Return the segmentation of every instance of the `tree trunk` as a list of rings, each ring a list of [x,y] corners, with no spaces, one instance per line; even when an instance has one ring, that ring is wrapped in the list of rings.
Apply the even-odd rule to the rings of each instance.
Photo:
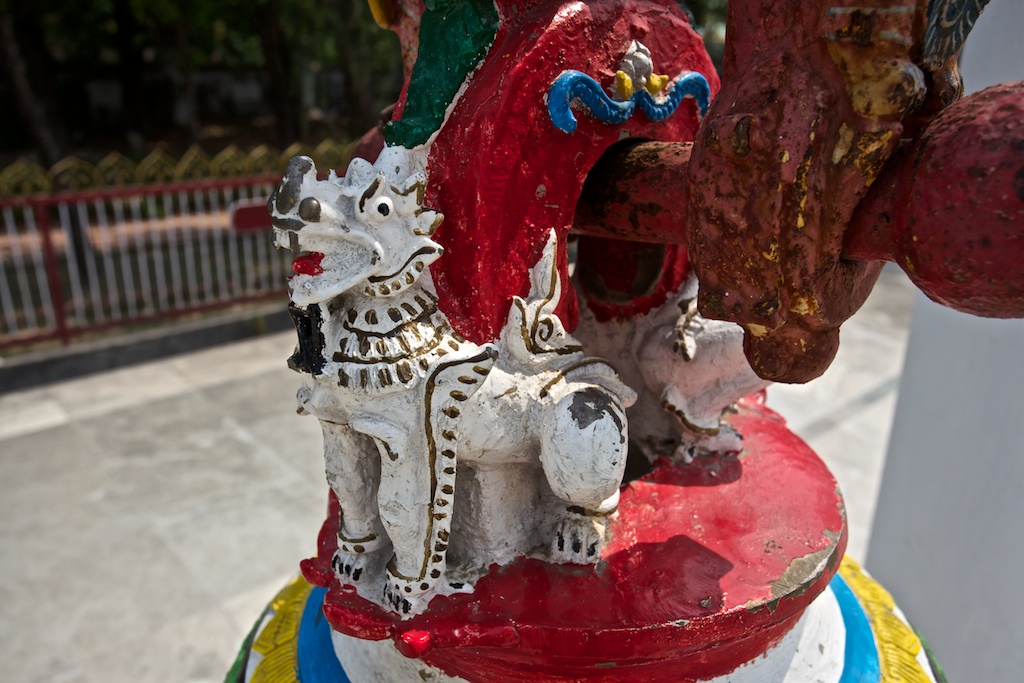
[[[378,112],[373,111],[364,75],[355,63],[353,51],[348,40],[339,40],[337,45],[339,66],[345,81],[345,87],[347,91],[349,132],[352,136],[357,137],[363,134],[367,128],[375,124],[378,118]],[[356,3],[340,2],[341,18],[341,25],[348,28],[352,35],[357,35],[358,18],[356,15],[363,6]]]
[[[298,99],[291,82],[292,68],[292,57],[280,21],[279,11],[273,3],[265,3],[257,13],[255,18],[264,56],[264,66],[269,80],[268,97],[270,106],[274,114],[278,144],[283,148],[298,140]]]
[[[40,82],[30,77],[29,68],[17,40],[19,34],[11,15],[7,13],[4,5],[0,3],[0,55],[11,80],[19,110],[29,129],[42,165],[47,168],[53,167],[63,156],[46,99],[32,89],[32,81]],[[76,262],[81,272],[85,270],[87,256],[93,249],[76,212],[71,212],[69,230]],[[59,191],[65,189],[58,180],[55,190]]]
[[[28,127],[43,165],[49,167],[59,161],[62,155],[45,101],[34,92],[31,85],[26,64],[18,44],[14,23],[4,7],[0,4],[0,52],[12,83],[18,108]]]
[[[141,30],[138,20],[128,0],[114,0],[114,16],[118,27],[116,42],[119,57],[118,70],[118,77],[122,98],[122,114],[123,128],[127,134],[133,131],[142,132],[148,119],[143,102],[142,85],[143,74],[145,67],[141,51],[134,42],[134,38]]]
[[[197,93],[188,37],[188,27],[184,20],[179,20],[177,27],[178,48],[178,60],[183,82],[183,88],[185,93],[187,124],[192,142],[200,143],[201,129],[199,117]]]

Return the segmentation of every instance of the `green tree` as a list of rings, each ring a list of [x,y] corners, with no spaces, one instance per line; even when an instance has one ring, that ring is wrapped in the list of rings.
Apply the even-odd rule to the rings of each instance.
[[[142,84],[156,72],[166,74],[177,84],[186,108],[187,127],[193,140],[198,139],[201,126],[196,79],[199,70],[221,67],[263,68],[267,79],[267,106],[275,117],[275,143],[282,147],[303,136],[306,115],[299,95],[304,73],[335,69],[343,74],[349,113],[340,127],[351,136],[359,135],[375,123],[379,109],[393,101],[401,84],[398,39],[375,26],[365,0],[51,0],[0,0],[0,30],[5,31],[0,51],[22,118],[44,163],[54,163],[73,142],[63,131],[83,109],[57,106],[55,94],[79,91],[83,98],[85,84],[102,77],[115,79],[121,84],[123,129],[145,132],[154,110]]]
[[[8,6],[8,2],[0,3],[0,54],[13,88],[17,107],[27,124],[37,150],[44,163],[48,165],[55,163],[62,156],[56,129],[45,96],[32,87],[34,80],[31,73],[31,65],[17,39],[18,31],[13,14]]]
[[[391,32],[380,29],[375,23],[365,0],[291,0],[291,11],[283,15],[285,31],[293,45],[301,45],[302,64],[307,68],[314,65],[322,69],[336,68],[343,74],[352,114],[343,126],[350,136],[358,136],[376,124],[380,109],[393,103],[401,86],[401,58],[397,37]]]

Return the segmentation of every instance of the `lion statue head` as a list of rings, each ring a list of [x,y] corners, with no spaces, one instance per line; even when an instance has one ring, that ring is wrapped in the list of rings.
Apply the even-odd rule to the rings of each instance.
[[[344,177],[337,177],[333,171],[326,180],[319,180],[314,162],[307,156],[291,158],[281,183],[269,200],[268,208],[272,216],[275,246],[291,250],[296,256],[292,266],[295,274],[290,280],[291,301],[300,308],[327,302],[348,292],[355,296],[389,297],[415,284],[429,264],[441,256],[444,249],[430,238],[444,218],[441,214],[423,207],[425,176],[421,173],[401,174],[401,166],[383,158],[375,165],[359,158],[352,160]],[[384,168],[397,170],[389,175]]]

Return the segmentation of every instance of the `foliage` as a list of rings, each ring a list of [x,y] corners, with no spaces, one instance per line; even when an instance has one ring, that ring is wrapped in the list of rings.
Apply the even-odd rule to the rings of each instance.
[[[694,19],[694,25],[704,40],[709,54],[720,70],[724,49],[727,5],[727,0],[680,0],[680,4],[690,12]]]
[[[275,130],[254,128],[253,121],[232,123],[253,137],[230,140],[242,144],[255,144],[258,137],[282,147],[300,138],[313,142],[325,135],[355,138],[376,122],[378,111],[395,100],[402,82],[398,38],[375,25],[366,0],[0,0],[0,11],[10,15],[35,95],[47,107],[62,154],[83,145],[128,150],[126,132],[146,137],[149,148],[156,141],[181,138],[178,148],[199,141],[202,124],[211,122],[211,113],[203,110],[197,78],[212,71],[263,74],[265,110],[275,122]],[[692,14],[713,58],[720,60],[724,38],[726,0],[679,0]],[[90,118],[88,88],[113,81],[119,85],[120,111],[98,121]],[[16,108],[0,114],[0,147],[21,152],[30,123],[17,119]],[[189,124],[185,133],[179,130],[182,104],[188,111]]]
[[[85,98],[85,88],[99,81],[117,81],[120,87],[121,119],[107,129],[159,135],[173,123],[174,99],[185,97],[194,120],[199,118],[193,75],[214,70],[237,70],[266,74],[266,108],[287,125],[275,143],[284,147],[302,134],[309,106],[326,109],[317,74],[341,73],[347,95],[331,101],[352,104],[333,127],[333,131],[357,136],[376,121],[378,110],[394,101],[402,81],[397,38],[375,25],[364,0],[0,0],[0,9],[10,13],[36,94],[48,103],[65,141],[74,145],[76,136],[95,134],[81,119],[84,107],[69,111],[68,103]],[[155,101],[152,90],[163,88],[162,100]],[[300,99],[300,89],[314,90]],[[368,110],[355,111],[359,104]]]

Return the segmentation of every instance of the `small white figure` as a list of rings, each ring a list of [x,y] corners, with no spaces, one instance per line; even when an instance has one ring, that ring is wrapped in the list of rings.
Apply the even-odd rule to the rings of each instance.
[[[737,400],[769,385],[752,371],[743,354],[743,329],[732,323],[705,319],[696,310],[697,280],[692,274],[676,294],[660,307],[643,316],[599,323],[585,306],[576,336],[584,341],[588,351],[610,360],[627,384],[638,392],[638,400],[628,413],[631,440],[650,458],[672,456],[688,462],[698,454],[737,452],[742,449],[742,436],[721,417]]]

